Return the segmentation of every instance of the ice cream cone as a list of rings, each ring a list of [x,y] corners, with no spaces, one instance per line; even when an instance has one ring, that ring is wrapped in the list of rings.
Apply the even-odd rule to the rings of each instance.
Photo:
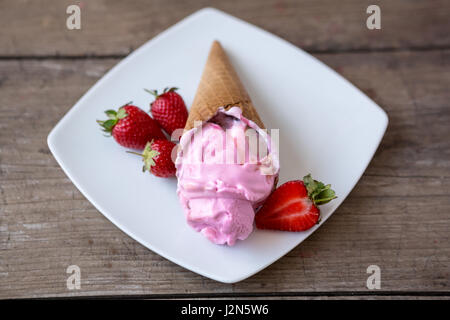
[[[193,102],[191,107],[186,125],[185,130],[193,129],[195,121],[207,121],[215,115],[220,107],[224,107],[227,110],[234,106],[240,107],[244,117],[255,122],[261,129],[265,128],[248,94],[235,71],[222,47],[218,41],[214,41],[211,47],[207,61]]]

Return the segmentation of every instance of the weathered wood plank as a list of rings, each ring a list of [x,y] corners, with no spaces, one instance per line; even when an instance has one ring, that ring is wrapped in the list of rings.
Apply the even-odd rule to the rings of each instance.
[[[370,30],[366,29],[367,8],[374,1],[364,0],[342,0],[338,2],[331,0],[287,0],[215,1],[193,0],[186,1],[172,0],[154,0],[150,1],[138,0],[123,1],[117,0],[99,0],[76,2],[68,0],[56,1],[49,0],[29,1],[4,0],[0,2],[0,55],[6,56],[53,55],[125,55],[162,31],[188,15],[206,6],[215,7],[272,32],[309,51],[339,51],[415,47],[420,48],[450,46],[450,2],[446,0],[399,0],[395,1],[385,0],[375,1],[381,8],[381,30]],[[81,30],[70,30],[66,29],[66,6],[77,3],[81,5]]]
[[[316,296],[304,295],[275,296],[242,296],[218,298],[219,297],[207,298],[200,298],[190,297],[183,299],[178,300],[196,300],[200,299],[227,300],[238,300],[242,299],[259,300],[450,300],[449,296],[435,296],[413,295],[375,295],[377,294],[369,295],[360,295],[356,293],[351,295],[327,295],[327,293],[320,293]],[[166,299],[171,299],[169,298],[163,297]]]
[[[367,265],[378,264],[382,270],[382,291],[450,291],[450,249],[449,234],[450,222],[450,135],[449,50],[421,53],[386,53],[317,55],[323,60],[359,86],[386,110],[390,117],[389,129],[372,163],[358,185],[332,218],[306,241],[273,265],[247,280],[233,285],[222,284],[204,278],[173,264],[148,250],[121,232],[92,207],[65,176],[49,152],[46,143],[46,136],[55,123],[86,90],[118,60],[46,60],[0,61],[0,297],[42,297],[49,296],[138,294],[241,293],[344,291],[365,291]],[[72,264],[80,266],[82,274],[81,291],[68,291],[66,287],[66,267]]]

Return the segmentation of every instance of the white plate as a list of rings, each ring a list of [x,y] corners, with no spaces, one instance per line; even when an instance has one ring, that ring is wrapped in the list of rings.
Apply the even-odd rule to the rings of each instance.
[[[232,283],[245,279],[276,261],[314,232],[318,225],[305,232],[296,233],[255,230],[247,240],[238,242],[234,247],[214,245],[187,225],[176,195],[176,180],[157,178],[141,172],[141,162],[134,155],[128,154],[110,138],[103,136],[95,120],[105,118],[103,111],[108,108],[117,107],[131,100],[146,111],[152,98],[143,88],[161,89],[167,86],[178,86],[187,106],[191,104],[212,40],[217,39],[222,43],[253,100],[267,128],[280,128],[280,158],[281,164],[280,183],[293,179],[297,179],[310,172],[315,178],[332,184],[339,198],[322,207],[322,224],[326,221],[354,187],[369,163],[387,127],[388,119],[384,111],[345,79],[313,57],[287,42],[269,33],[217,10],[208,8],[193,14],[146,43],[118,64],[90,89],[59,122],[49,135],[48,146],[67,175],[90,202],[111,221],[130,236],[148,248],[175,263],[202,275],[221,282]]]

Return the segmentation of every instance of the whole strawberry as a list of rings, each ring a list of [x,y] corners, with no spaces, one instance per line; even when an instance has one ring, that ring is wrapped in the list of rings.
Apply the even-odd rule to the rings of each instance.
[[[164,130],[170,135],[172,135],[173,131],[177,129],[184,129],[188,116],[188,111],[182,98],[179,94],[175,92],[178,89],[173,87],[169,89],[165,88],[162,94],[158,94],[156,90],[151,91],[149,90],[145,90],[155,96],[155,100],[150,105],[150,110],[153,117]]]
[[[317,206],[328,202],[336,198],[335,194],[330,185],[325,185],[321,182],[314,180],[309,173],[303,181],[299,180],[290,181],[285,183],[279,187],[270,195],[256,215],[255,220],[257,228],[288,231],[306,231],[319,222],[320,212]]]
[[[176,169],[174,163],[172,159],[172,150],[176,145],[172,142],[165,139],[156,139],[158,140],[153,140],[146,145],[142,154],[137,153],[133,152],[128,152],[142,156],[144,164],[143,168],[143,172],[148,171],[154,175],[160,177],[170,177],[175,175]]]
[[[122,146],[129,148],[143,150],[147,142],[148,142],[155,138],[164,138],[164,135],[156,122],[145,112],[139,108],[130,104],[126,104],[118,109],[118,111],[112,110],[104,111],[109,118],[110,119],[103,121],[97,120],[104,132],[111,134],[117,142]]]

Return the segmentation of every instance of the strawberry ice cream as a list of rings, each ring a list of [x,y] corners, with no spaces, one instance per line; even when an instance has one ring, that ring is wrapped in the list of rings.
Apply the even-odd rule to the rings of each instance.
[[[269,195],[275,186],[278,175],[279,165],[277,149],[272,147],[270,136],[253,122],[243,117],[240,107],[233,107],[226,111],[221,107],[215,116],[208,121],[201,123],[183,134],[180,141],[180,148],[176,162],[178,183],[177,192],[185,213],[188,224],[216,244],[223,244],[234,245],[237,239],[242,240],[246,239],[252,231],[255,211]]]

